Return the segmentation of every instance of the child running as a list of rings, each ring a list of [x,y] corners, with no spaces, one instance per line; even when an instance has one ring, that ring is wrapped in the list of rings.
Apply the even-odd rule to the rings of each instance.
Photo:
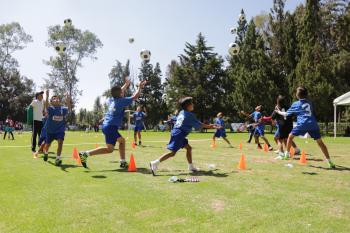
[[[61,102],[59,97],[55,95],[51,97],[50,102],[50,106],[48,100],[49,96],[49,92],[47,89],[46,95],[45,107],[47,116],[46,127],[46,140],[44,150],[44,155],[43,160],[46,161],[48,160],[48,151],[51,145],[52,141],[57,140],[58,144],[56,157],[55,162],[56,167],[62,164],[61,156],[64,138],[65,136],[65,125],[66,117],[71,109],[71,103],[70,96],[66,93],[66,106],[62,106]]]
[[[102,128],[102,131],[105,137],[106,147],[100,147],[92,150],[79,152],[79,156],[82,164],[84,168],[87,168],[87,158],[90,156],[112,153],[114,150],[114,148],[117,141],[119,143],[120,163],[120,168],[127,168],[128,165],[125,159],[125,140],[118,131],[119,127],[122,125],[122,121],[124,116],[125,108],[133,103],[140,95],[142,89],[147,82],[145,81],[141,82],[138,86],[138,88],[132,96],[128,97],[123,97],[126,90],[130,84],[130,80],[126,76],[126,82],[122,87],[118,86],[111,87],[111,93],[112,97],[108,99],[108,109],[105,115]]]
[[[279,111],[281,110],[276,110],[277,113],[281,115],[286,117],[294,115],[297,117],[297,127],[293,128],[288,138],[287,143],[287,149],[285,153],[285,159],[290,157],[289,151],[292,145],[293,140],[295,136],[305,135],[307,133],[315,140],[326,158],[327,162],[328,162],[329,168],[334,169],[336,165],[331,161],[328,150],[322,139],[321,140],[320,130],[313,112],[313,107],[311,103],[306,99],[308,95],[307,89],[303,87],[298,87],[296,92],[296,96],[298,101],[294,102],[290,108],[285,112]]]
[[[195,172],[199,170],[193,166],[192,161],[192,147],[190,146],[186,137],[192,130],[193,127],[197,129],[201,127],[206,128],[210,128],[215,129],[219,128],[218,126],[205,124],[196,119],[195,115],[192,112],[194,108],[193,101],[192,97],[184,97],[179,102],[182,110],[178,115],[176,123],[171,133],[171,137],[167,149],[171,151],[163,155],[158,159],[150,162],[150,168],[154,177],[160,163],[176,155],[177,151],[182,148],[186,148],[186,155],[188,163],[188,168],[190,172]]]
[[[143,113],[141,106],[138,106],[135,112],[131,116],[134,120],[135,125],[134,132],[134,145],[136,145],[137,141],[137,135],[139,140],[139,144],[141,147],[142,142],[141,141],[141,132],[144,128],[144,119],[147,115],[147,112],[145,107]]]
[[[212,141],[213,139],[213,144],[215,145],[216,138],[220,138],[221,137],[228,143],[231,148],[233,147],[230,142],[227,138],[225,128],[225,123],[223,119],[223,114],[224,113],[220,112],[217,114],[217,118],[215,120],[215,125],[219,126],[221,128],[216,129],[216,131],[214,135],[213,136]]]
[[[262,107],[261,105],[260,105],[255,108],[255,112],[254,112],[250,115],[254,120],[256,125],[254,133],[255,142],[257,145],[258,149],[262,149],[262,147],[259,141],[259,137],[261,137],[265,142],[268,146],[269,151],[272,151],[273,149],[266,137],[264,135],[265,125],[263,121],[263,118],[261,113]]]

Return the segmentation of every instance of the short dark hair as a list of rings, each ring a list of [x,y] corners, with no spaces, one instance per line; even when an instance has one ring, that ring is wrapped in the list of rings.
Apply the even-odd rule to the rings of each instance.
[[[179,103],[180,107],[184,110],[186,110],[189,105],[193,104],[193,98],[191,97],[185,97],[181,99],[180,98]]]
[[[283,108],[286,107],[287,103],[286,105],[286,98],[282,95],[278,95],[277,100],[276,99],[277,105],[278,105]]]
[[[122,90],[120,86],[115,86],[111,88],[111,94],[113,98],[117,98],[121,97],[121,92]]]
[[[54,96],[51,96],[50,101],[51,102],[53,98],[60,98],[56,95],[52,95]]]
[[[306,88],[301,86],[297,88],[296,96],[301,99],[303,99],[307,98],[308,94],[308,92]]]

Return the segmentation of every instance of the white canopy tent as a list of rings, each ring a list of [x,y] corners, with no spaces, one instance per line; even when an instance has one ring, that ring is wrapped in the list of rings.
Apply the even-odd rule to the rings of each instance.
[[[340,96],[335,99],[334,99],[333,103],[334,107],[334,137],[336,137],[336,131],[337,115],[337,106],[344,105],[350,105],[350,91]]]

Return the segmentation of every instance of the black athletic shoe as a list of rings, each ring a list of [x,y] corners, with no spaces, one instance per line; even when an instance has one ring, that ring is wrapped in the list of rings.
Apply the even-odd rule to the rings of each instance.
[[[55,162],[56,167],[57,166],[61,166],[62,162],[62,160],[60,159],[56,159]]]
[[[48,159],[48,154],[44,154],[43,160],[46,162]]]
[[[141,146],[142,142],[140,140],[139,142],[139,146]]]
[[[121,162],[120,163],[120,168],[128,168],[128,163],[125,161]]]
[[[79,152],[79,154],[80,160],[84,168],[87,168],[87,160],[88,154],[87,156],[86,152]]]

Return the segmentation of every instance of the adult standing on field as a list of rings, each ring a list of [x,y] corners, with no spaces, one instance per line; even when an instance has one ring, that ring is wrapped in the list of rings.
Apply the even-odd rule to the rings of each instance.
[[[43,126],[42,119],[43,121],[43,109],[44,111],[43,96],[44,92],[42,91],[35,93],[35,98],[31,103],[30,105],[33,109],[33,117],[32,136],[32,152],[34,153],[36,152],[37,138],[37,137],[40,138],[40,134]]]

